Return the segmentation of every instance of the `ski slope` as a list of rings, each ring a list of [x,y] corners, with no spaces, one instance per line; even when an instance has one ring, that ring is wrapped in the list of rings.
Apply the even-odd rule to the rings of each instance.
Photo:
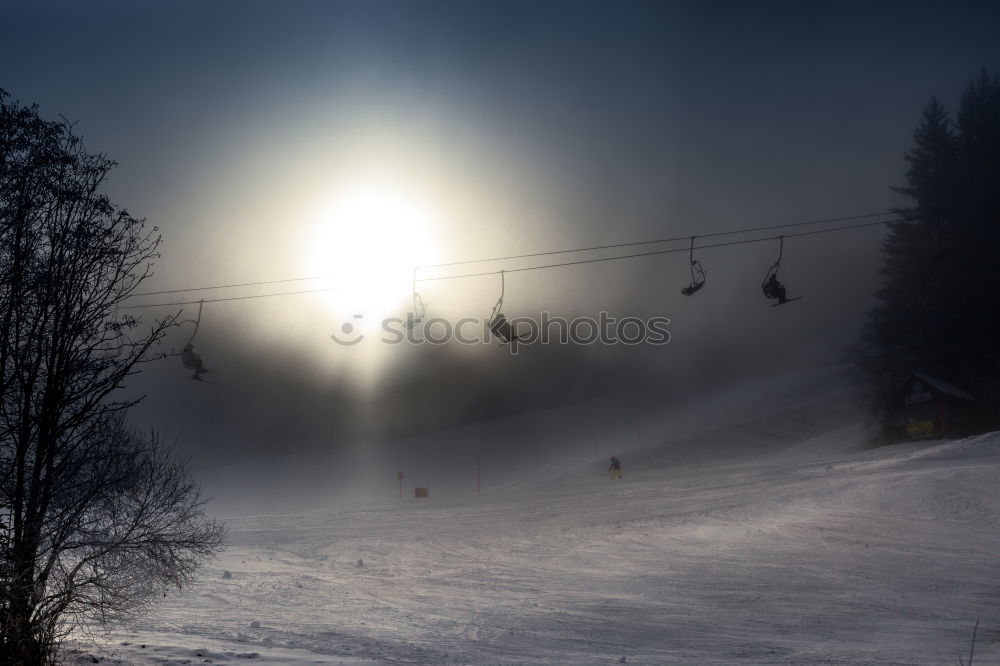
[[[224,663],[299,664],[573,664],[778,664],[953,664],[968,653],[973,624],[980,618],[975,664],[1000,663],[1000,434],[866,449],[867,429],[844,419],[851,407],[833,395],[806,396],[756,420],[744,413],[670,442],[622,454],[624,480],[609,481],[603,455],[545,474],[526,474],[476,494],[374,502],[285,515],[255,515],[228,520],[230,547],[194,587],[163,600],[152,614],[97,646],[78,640],[66,661],[141,664]]]

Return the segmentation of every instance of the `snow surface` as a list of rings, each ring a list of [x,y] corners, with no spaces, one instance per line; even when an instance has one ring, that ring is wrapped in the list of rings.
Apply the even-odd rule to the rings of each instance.
[[[803,394],[764,415],[748,410],[709,420],[687,434],[621,454],[624,480],[610,481],[605,458],[590,451],[554,471],[524,471],[520,478],[486,488],[482,494],[454,493],[423,500],[388,500],[284,515],[256,515],[228,520],[230,547],[194,587],[163,600],[154,613],[99,645],[75,642],[66,662],[142,664],[225,663],[286,664],[568,664],[758,664],[955,664],[968,653],[973,624],[980,618],[975,664],[1000,663],[1000,432],[966,439],[867,448],[868,433],[841,392]]]

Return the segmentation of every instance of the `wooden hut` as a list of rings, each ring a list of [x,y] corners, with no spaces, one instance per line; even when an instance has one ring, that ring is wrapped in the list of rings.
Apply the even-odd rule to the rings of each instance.
[[[887,435],[894,440],[963,437],[971,433],[971,414],[973,399],[971,395],[945,381],[917,372],[910,374],[890,396],[884,405],[883,422]]]

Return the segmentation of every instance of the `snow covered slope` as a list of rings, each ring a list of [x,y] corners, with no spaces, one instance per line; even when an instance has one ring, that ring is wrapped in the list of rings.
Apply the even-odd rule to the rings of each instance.
[[[745,663],[944,664],[967,652],[974,621],[981,618],[975,663],[997,663],[1000,643],[1000,432],[967,439],[864,449],[867,431],[849,420],[850,406],[833,407],[834,395],[817,395],[780,408],[783,418],[756,420],[748,413],[622,456],[625,480],[608,480],[602,457],[562,467],[559,473],[520,479],[473,494],[379,503],[283,515],[260,515],[230,520],[230,548],[195,587],[163,601],[155,613],[104,646],[111,663],[202,662],[288,664],[610,664]]]

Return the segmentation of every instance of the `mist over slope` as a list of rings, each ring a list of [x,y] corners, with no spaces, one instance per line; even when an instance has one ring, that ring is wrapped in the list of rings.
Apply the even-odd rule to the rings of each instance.
[[[119,663],[151,664],[200,656],[217,662],[427,664],[628,664],[949,663],[967,650],[973,622],[981,618],[976,658],[996,658],[1000,641],[997,592],[1000,503],[1000,435],[866,448],[870,430],[856,416],[842,388],[811,375],[775,383],[798,389],[780,404],[764,387],[750,399],[744,390],[689,415],[687,436],[651,428],[648,445],[634,434],[611,430],[601,445],[622,454],[624,480],[610,481],[602,452],[555,449],[552,462],[484,485],[481,494],[455,484],[422,500],[394,497],[338,504],[299,513],[250,515],[229,520],[230,549],[196,586],[171,598],[104,648]]]
[[[698,465],[718,466],[780,454],[796,447],[800,456],[808,450],[810,439],[847,428],[834,446],[856,451],[868,441],[862,425],[866,418],[857,407],[853,389],[837,366],[826,368],[748,380],[726,389],[689,393],[675,389],[645,388],[615,395],[407,438],[356,442],[351,446],[304,453],[293,451],[275,458],[242,460],[212,471],[205,488],[214,498],[212,509],[223,516],[269,513],[397,499],[400,491],[397,473],[404,472],[403,495],[412,499],[414,486],[431,486],[433,497],[466,497],[485,490],[604,477],[609,455],[621,457],[628,475]]]

